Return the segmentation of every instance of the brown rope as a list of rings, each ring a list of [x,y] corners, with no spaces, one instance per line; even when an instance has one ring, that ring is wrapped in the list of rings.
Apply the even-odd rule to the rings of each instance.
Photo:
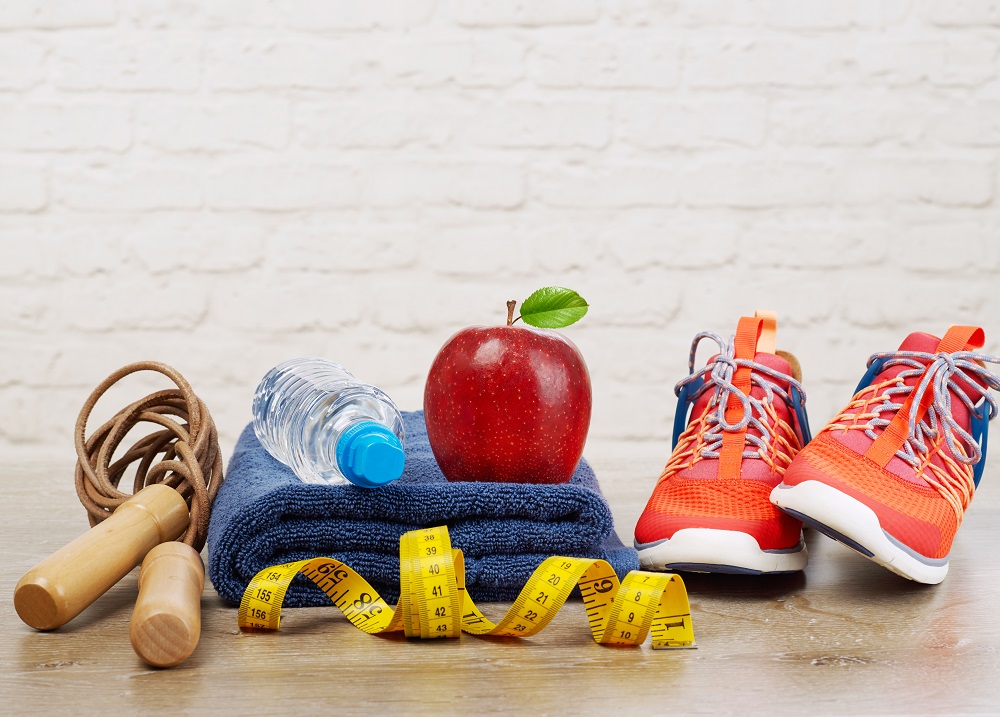
[[[190,507],[190,523],[182,541],[200,551],[206,540],[211,505],[223,480],[223,466],[216,428],[207,407],[194,393],[182,375],[170,366],[156,362],[143,361],[125,366],[110,375],[91,394],[81,410],[75,426],[75,443],[78,459],[75,471],[76,490],[81,502],[87,510],[92,527],[111,515],[115,508],[132,496],[117,489],[129,466],[138,461],[132,494],[153,483],[162,483],[178,490]],[[127,406],[86,439],[86,424],[95,405],[108,389],[126,376],[144,370],[158,372],[171,379],[178,388],[155,392]],[[131,429],[143,421],[163,428],[140,439],[118,460],[110,462],[122,440]]]

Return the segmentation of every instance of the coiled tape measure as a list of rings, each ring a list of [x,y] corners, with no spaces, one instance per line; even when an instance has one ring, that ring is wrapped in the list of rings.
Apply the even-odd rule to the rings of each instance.
[[[604,560],[554,556],[547,559],[536,569],[504,618],[495,624],[484,616],[466,593],[463,552],[452,548],[446,526],[410,531],[402,536],[400,552],[401,597],[394,611],[362,577],[341,561],[321,557],[277,565],[263,570],[254,577],[244,593],[238,613],[239,628],[249,632],[279,630],[281,604],[291,580],[301,572],[322,589],[355,627],[372,634],[402,630],[407,637],[434,638],[458,638],[463,631],[475,635],[529,637],[541,631],[562,607],[575,586],[579,586],[594,640],[601,644],[630,646],[642,644],[651,631],[653,649],[695,647],[689,603],[683,582],[678,575],[633,571],[620,583],[611,565]]]

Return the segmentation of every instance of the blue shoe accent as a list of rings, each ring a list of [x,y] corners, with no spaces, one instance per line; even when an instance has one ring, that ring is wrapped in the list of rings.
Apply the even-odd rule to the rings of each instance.
[[[972,411],[970,417],[970,433],[974,441],[979,444],[981,452],[980,460],[973,468],[974,485],[978,488],[979,483],[985,467],[988,443],[988,434],[989,418],[987,414],[988,408],[988,404],[984,401],[979,411]]]
[[[880,374],[885,361],[884,359],[876,359],[870,366],[855,389],[854,394],[871,385],[876,375]]]
[[[803,447],[811,441],[812,437],[802,395],[796,387],[792,385],[791,390],[792,403],[797,422],[801,430],[803,441],[802,445]]]
[[[703,379],[684,385],[681,389],[678,395],[678,401],[674,419],[673,433],[671,450],[673,451],[676,447],[680,436],[687,426],[688,421],[693,405],[693,395],[705,384]]]

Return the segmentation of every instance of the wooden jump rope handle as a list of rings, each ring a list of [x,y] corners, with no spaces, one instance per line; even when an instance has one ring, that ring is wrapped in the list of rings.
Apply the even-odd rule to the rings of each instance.
[[[199,641],[201,625],[200,602],[204,586],[205,570],[200,555],[185,543],[169,542],[157,546],[150,551],[143,562],[139,579],[139,594],[130,624],[130,639],[135,652],[148,664],[158,667],[172,667],[184,661],[195,649]]]
[[[154,484],[146,487],[118,507],[111,516],[44,560],[26,573],[15,587],[14,601],[17,614],[25,623],[39,630],[50,630],[60,627],[76,616],[127,574],[158,544],[175,540],[185,531],[189,522],[188,506],[179,493],[166,485]]]

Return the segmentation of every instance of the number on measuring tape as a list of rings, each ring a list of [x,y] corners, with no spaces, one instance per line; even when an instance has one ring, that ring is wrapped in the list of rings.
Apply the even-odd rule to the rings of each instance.
[[[465,588],[464,556],[452,548],[446,526],[407,532],[400,541],[400,601],[393,610],[365,579],[345,564],[331,558],[320,557],[266,568],[253,577],[244,593],[238,613],[239,628],[250,631],[279,629],[281,606],[291,580],[300,572],[321,588],[354,626],[370,634],[401,631],[408,637],[433,638],[458,637],[463,631],[473,635],[527,637],[539,633],[557,614],[575,587],[579,588],[595,642],[611,645],[641,645],[651,633],[653,649],[694,647],[695,643],[688,599],[682,579],[678,575],[630,571],[620,583],[611,566],[605,560],[551,556],[535,570],[505,616],[497,624],[488,619],[470,599]]]

